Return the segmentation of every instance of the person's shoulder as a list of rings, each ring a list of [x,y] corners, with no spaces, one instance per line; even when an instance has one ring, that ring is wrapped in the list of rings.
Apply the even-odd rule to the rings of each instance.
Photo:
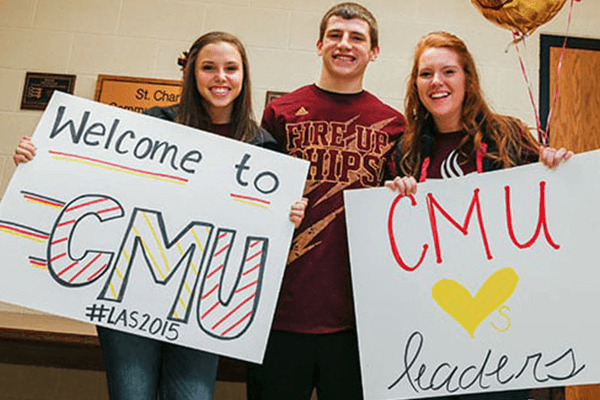
[[[263,120],[266,118],[287,119],[296,114],[300,105],[313,103],[317,101],[314,92],[312,85],[306,85],[283,95],[270,101],[266,106],[263,115]]]
[[[364,89],[363,94],[367,100],[368,101],[374,105],[390,113],[398,115],[403,116],[401,112],[392,106],[386,103],[378,97],[375,95]]]
[[[175,121],[177,113],[178,104],[163,107],[159,106],[152,107],[146,110],[143,114],[170,121]]]
[[[276,107],[280,107],[288,105],[293,104],[298,101],[298,99],[304,98],[313,94],[314,92],[314,85],[306,85],[284,94],[270,101],[268,105],[271,105]]]
[[[379,98],[368,91],[364,90],[363,92],[364,104],[367,104],[371,111],[372,115],[377,115],[396,122],[394,123],[404,129],[406,122],[404,115],[399,110],[388,104],[384,102]]]

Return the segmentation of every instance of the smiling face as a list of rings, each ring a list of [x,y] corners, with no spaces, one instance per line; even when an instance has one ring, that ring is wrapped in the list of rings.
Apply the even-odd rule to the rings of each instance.
[[[336,91],[350,92],[362,90],[362,79],[368,63],[375,60],[379,52],[379,47],[371,48],[371,43],[368,23],[360,18],[346,19],[335,14],[329,20],[322,40],[317,41],[318,53],[323,62],[319,86],[325,89]]]
[[[453,132],[461,129],[461,116],[465,92],[466,75],[456,52],[448,48],[440,47],[432,47],[423,51],[418,61],[417,86],[419,98],[423,105],[431,114],[440,132]]]
[[[198,91],[209,114],[213,123],[221,124],[230,122],[234,101],[239,95],[242,89],[244,77],[242,59],[239,51],[233,44],[226,42],[218,42],[206,45],[199,52],[197,57],[195,73]]]

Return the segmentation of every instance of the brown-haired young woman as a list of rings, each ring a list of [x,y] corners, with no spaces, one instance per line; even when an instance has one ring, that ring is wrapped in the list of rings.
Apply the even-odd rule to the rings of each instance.
[[[150,115],[249,143],[273,149],[277,147],[275,139],[266,131],[260,128],[253,118],[248,60],[242,43],[233,35],[223,32],[210,32],[200,37],[194,42],[183,61],[184,75],[182,99],[179,104],[167,107],[154,107],[145,112]],[[213,396],[218,360],[218,355],[102,327],[97,327],[105,364],[110,398],[114,400],[193,400],[210,400]],[[35,154],[35,147],[29,138],[23,138],[13,155],[16,165],[31,160]],[[289,219],[298,227],[303,217],[306,203],[304,200],[293,203]]]

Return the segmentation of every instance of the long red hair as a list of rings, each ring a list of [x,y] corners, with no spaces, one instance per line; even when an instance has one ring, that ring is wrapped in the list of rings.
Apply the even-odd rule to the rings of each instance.
[[[526,156],[539,151],[539,145],[523,122],[515,118],[494,113],[487,104],[484,98],[474,60],[464,42],[456,36],[447,32],[432,32],[423,37],[416,46],[413,65],[407,88],[405,102],[406,130],[399,144],[400,159],[399,168],[404,175],[418,176],[422,161],[421,140],[425,130],[435,126],[431,115],[420,100],[417,87],[420,58],[424,51],[430,48],[448,48],[457,54],[465,75],[465,93],[461,114],[461,125],[466,134],[459,147],[460,151],[472,157],[480,147],[485,133],[494,144],[495,150],[485,155],[506,168],[520,164]]]

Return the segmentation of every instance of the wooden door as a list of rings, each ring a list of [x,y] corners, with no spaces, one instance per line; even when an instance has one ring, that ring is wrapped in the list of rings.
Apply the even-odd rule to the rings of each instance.
[[[577,153],[600,148],[600,40],[588,39],[568,38],[559,79],[559,93],[557,102],[552,111],[549,136],[551,147],[565,147]],[[546,123],[549,105],[551,106],[555,92],[558,64],[562,50],[564,37],[542,35],[540,66],[540,100],[542,123]],[[565,387],[565,394],[566,400],[595,400],[600,399],[600,385]]]
[[[554,147],[565,147],[576,152],[581,152],[600,148],[600,40],[575,38],[568,38],[559,79],[558,96],[556,104],[552,106],[556,88],[558,64],[562,50],[563,37],[542,35],[542,49],[541,72],[547,76],[540,80],[540,98],[542,121],[545,125],[549,108],[552,107],[552,119],[550,123],[550,145]],[[547,47],[548,62],[543,60],[544,39],[552,38],[552,44]]]
[[[570,386],[565,388],[565,396],[566,400],[596,400],[600,398],[600,385],[587,385],[583,386]]]

